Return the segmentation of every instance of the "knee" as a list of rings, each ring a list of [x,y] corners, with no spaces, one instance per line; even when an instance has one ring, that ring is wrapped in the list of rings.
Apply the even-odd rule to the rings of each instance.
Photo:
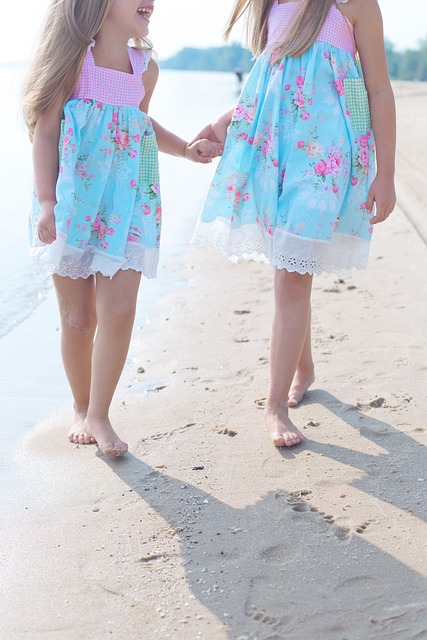
[[[84,338],[89,336],[93,337],[96,327],[96,315],[91,312],[84,310],[62,310],[61,315],[62,326],[63,330],[73,334],[76,336]]]
[[[135,315],[135,304],[132,300],[122,299],[121,300],[117,300],[112,304],[98,313],[99,319],[98,318],[99,324],[103,324],[107,323],[111,325],[116,325],[123,327],[133,323]]]
[[[301,274],[297,272],[290,272],[285,269],[276,269],[275,282],[276,291],[290,297],[300,298],[306,295],[310,296],[312,279],[312,275],[308,274]]]

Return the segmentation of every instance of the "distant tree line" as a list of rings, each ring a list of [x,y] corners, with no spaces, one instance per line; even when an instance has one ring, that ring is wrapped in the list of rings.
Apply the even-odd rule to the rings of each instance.
[[[244,48],[238,43],[234,43],[226,46],[206,48],[207,49],[192,48],[188,47],[183,49],[170,58],[164,61],[160,61],[161,67],[169,69],[191,70],[204,71],[233,71],[238,68],[244,73],[249,72],[254,62],[252,54],[248,49]]]
[[[427,37],[420,41],[417,49],[408,49],[402,52],[396,51],[393,44],[387,39],[385,43],[389,72],[392,79],[405,80],[427,81]]]
[[[251,52],[237,43],[224,46],[201,49],[186,47],[168,59],[160,62],[163,68],[172,69],[206,71],[234,71],[239,68],[243,73],[248,73],[254,62]],[[388,65],[391,78],[397,80],[410,80],[427,81],[427,37],[419,42],[418,48],[401,51],[397,51],[392,43],[386,39],[385,43]]]

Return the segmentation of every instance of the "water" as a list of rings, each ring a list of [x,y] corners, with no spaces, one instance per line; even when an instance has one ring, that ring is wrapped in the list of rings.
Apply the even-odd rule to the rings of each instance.
[[[0,67],[0,80],[8,98],[0,102],[0,114],[2,125],[2,152],[0,156],[0,222],[3,238],[0,254],[0,338],[10,331],[32,313],[39,303],[45,298],[49,285],[41,280],[33,270],[28,258],[27,239],[27,215],[31,191],[31,147],[19,117],[18,103],[24,70],[23,64]]]
[[[34,270],[28,256],[27,233],[27,217],[30,203],[32,175],[31,158],[31,146],[20,119],[19,98],[26,65],[19,63],[0,66],[0,81],[7,99],[0,102],[0,111],[2,126],[2,153],[0,157],[0,222],[3,240],[0,255],[0,339],[33,314],[39,304],[45,300],[51,286],[50,280],[42,280]],[[233,73],[212,73],[162,70],[150,107],[150,114],[164,126],[186,139],[191,139],[201,127],[216,115],[228,109],[236,99],[236,79]],[[163,205],[165,216],[161,250],[163,263],[168,255],[179,250],[183,243],[188,243],[202,198],[212,173],[212,167],[200,166],[186,161],[161,154],[160,164]]]

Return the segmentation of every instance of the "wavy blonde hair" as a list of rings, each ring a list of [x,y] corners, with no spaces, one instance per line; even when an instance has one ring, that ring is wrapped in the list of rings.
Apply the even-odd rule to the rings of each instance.
[[[22,109],[24,121],[31,140],[33,139],[34,129],[39,116],[49,110],[58,98],[61,97],[63,107],[73,93],[81,70],[88,46],[97,35],[103,24],[113,0],[51,0],[41,32],[33,59],[28,70],[22,93]],[[150,42],[144,38],[136,38],[130,42],[136,48],[151,48]]]
[[[323,25],[329,12],[331,5],[335,4],[335,0],[300,0],[301,5],[291,25],[284,31],[282,43],[274,46],[273,63],[286,56],[299,57],[313,44]],[[268,19],[271,8],[276,0],[236,0],[229,22],[225,29],[224,36],[227,40],[236,22],[246,13],[246,34],[247,42],[256,58],[266,49],[268,37]]]

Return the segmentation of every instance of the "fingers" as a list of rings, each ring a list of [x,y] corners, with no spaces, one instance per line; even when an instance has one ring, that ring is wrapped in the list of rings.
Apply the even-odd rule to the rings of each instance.
[[[370,189],[368,195],[366,202],[366,210],[368,214],[371,214],[374,208],[375,200],[375,198],[374,193],[372,189]]]
[[[185,148],[184,156],[193,161],[201,163],[208,163],[212,162],[212,159],[222,154],[223,148],[222,144],[213,142],[207,139],[202,139],[195,142],[188,143]]]
[[[391,212],[391,211],[386,212],[388,211],[385,210],[381,212],[380,213],[377,209],[374,216],[370,219],[370,223],[374,225],[382,222],[386,220],[389,216]]]
[[[366,211],[368,215],[373,214],[369,221],[373,225],[378,224],[386,220],[392,212],[396,203],[396,197],[393,178],[385,177],[377,175],[370,188],[366,202]]]
[[[370,219],[370,224],[377,224],[386,220],[394,209],[394,205],[387,203],[388,204],[375,202],[374,216]],[[369,211],[367,206],[368,213],[371,213],[373,211]]]
[[[370,189],[366,203],[366,210],[368,214],[374,214],[370,219],[370,224],[378,224],[386,220],[394,209],[394,202],[392,202],[388,199],[386,199],[379,194],[375,194],[374,190]]]
[[[41,242],[45,244],[51,244],[56,238],[56,230],[54,225],[39,224],[38,232],[38,236]]]

